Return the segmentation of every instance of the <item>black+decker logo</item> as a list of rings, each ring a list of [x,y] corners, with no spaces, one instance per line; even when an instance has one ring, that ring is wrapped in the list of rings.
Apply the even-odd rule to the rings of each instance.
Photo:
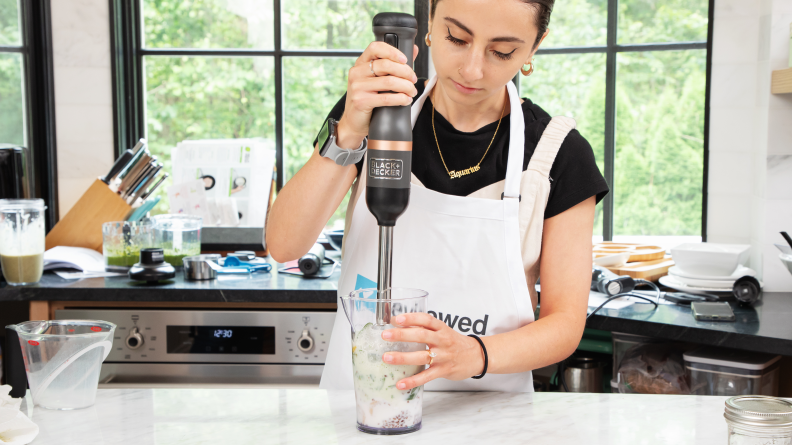
[[[370,161],[370,169],[369,176],[373,178],[382,179],[393,179],[397,180],[402,178],[403,170],[403,161],[398,159],[382,159],[372,158]]]

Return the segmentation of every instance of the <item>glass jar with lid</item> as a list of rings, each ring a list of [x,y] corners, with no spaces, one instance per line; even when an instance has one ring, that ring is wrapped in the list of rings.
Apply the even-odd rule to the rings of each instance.
[[[724,416],[728,426],[728,445],[763,445],[769,443],[780,445],[792,445],[792,403],[786,400],[774,397],[753,395],[731,397],[726,403]]]

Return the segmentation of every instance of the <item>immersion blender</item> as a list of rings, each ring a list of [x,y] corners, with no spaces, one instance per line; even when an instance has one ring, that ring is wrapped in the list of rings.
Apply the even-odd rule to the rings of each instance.
[[[411,106],[376,107],[372,112],[370,125],[366,165],[367,173],[366,203],[370,211],[375,217],[379,226],[379,244],[377,288],[378,294],[377,314],[377,324],[381,326],[390,323],[390,296],[392,264],[393,230],[397,218],[403,214],[409,203],[411,168],[412,134]],[[377,41],[383,41],[397,48],[406,56],[408,66],[413,67],[413,50],[414,40],[417,33],[417,21],[412,15],[401,13],[379,13],[373,19],[373,31]]]

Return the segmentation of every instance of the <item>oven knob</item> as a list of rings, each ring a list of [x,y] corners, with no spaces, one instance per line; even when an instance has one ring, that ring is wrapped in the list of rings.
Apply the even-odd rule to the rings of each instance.
[[[144,342],[144,338],[140,333],[138,328],[135,327],[131,329],[129,336],[126,339],[126,343],[127,347],[134,350],[139,348]]]
[[[314,341],[310,335],[309,329],[304,329],[297,343],[299,349],[304,352],[308,352],[312,350],[314,345]]]

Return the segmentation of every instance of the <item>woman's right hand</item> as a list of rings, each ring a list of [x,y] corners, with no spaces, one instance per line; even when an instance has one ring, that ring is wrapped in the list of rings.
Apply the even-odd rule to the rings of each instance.
[[[375,41],[370,44],[349,71],[347,93],[344,113],[339,122],[339,139],[346,139],[356,147],[368,133],[372,110],[377,107],[388,106],[403,106],[410,105],[417,91],[414,85],[417,81],[416,73],[406,64],[407,58],[399,49],[381,41]],[[413,47],[413,60],[417,56],[418,46]],[[377,94],[382,91],[394,91],[390,94]],[[343,140],[339,140],[339,146],[344,147]],[[373,72],[370,64],[373,60]]]

